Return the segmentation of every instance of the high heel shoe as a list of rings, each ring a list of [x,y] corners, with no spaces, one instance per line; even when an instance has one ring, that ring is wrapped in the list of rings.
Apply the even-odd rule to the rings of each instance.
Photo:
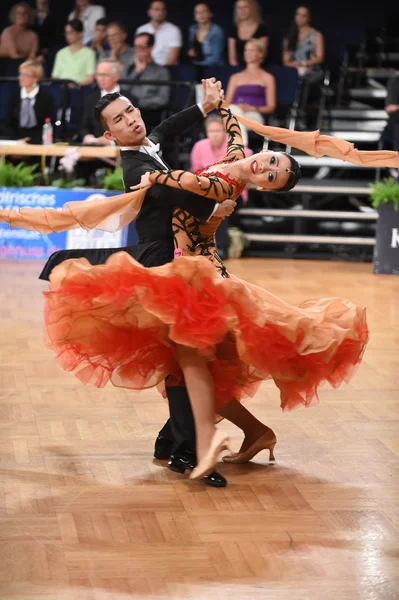
[[[274,452],[274,448],[277,442],[276,436],[272,429],[268,428],[246,451],[224,456],[222,461],[229,463],[236,464],[240,464],[248,462],[257,454],[261,451],[265,449],[269,450],[269,462],[275,462]]]
[[[229,436],[220,430],[216,430],[212,438],[210,446],[206,454],[193,470],[190,475],[190,479],[198,479],[214,471],[220,452],[225,449],[229,449]]]

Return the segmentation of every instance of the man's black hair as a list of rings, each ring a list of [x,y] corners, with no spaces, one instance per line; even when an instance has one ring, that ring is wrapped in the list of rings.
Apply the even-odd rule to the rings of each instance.
[[[153,34],[146,32],[140,32],[142,33],[137,33],[134,38],[134,42],[137,38],[144,36],[148,37],[147,38],[147,47],[153,47],[155,43],[155,37]]]
[[[95,116],[96,120],[100,123],[104,130],[104,131],[108,129],[107,123],[102,114],[103,110],[110,104],[123,96],[118,92],[114,92],[106,94],[96,103],[95,108]]]

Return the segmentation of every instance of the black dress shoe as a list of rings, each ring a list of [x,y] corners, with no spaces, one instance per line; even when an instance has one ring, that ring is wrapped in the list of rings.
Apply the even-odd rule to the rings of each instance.
[[[175,455],[171,455],[168,464],[168,468],[173,471],[182,474],[184,474],[186,470],[192,471],[197,464],[195,454],[191,453],[187,453],[179,456]],[[227,481],[222,475],[215,471],[208,475],[203,478],[204,484],[214,487],[227,487]]]
[[[154,458],[160,460],[164,460],[169,459],[172,449],[173,445],[172,441],[164,437],[165,436],[158,435],[155,442],[154,451]]]

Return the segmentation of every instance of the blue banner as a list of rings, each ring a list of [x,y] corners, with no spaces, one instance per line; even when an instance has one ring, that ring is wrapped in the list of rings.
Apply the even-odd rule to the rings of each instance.
[[[127,228],[117,232],[111,233],[95,230],[87,232],[81,229],[73,230],[66,232],[44,235],[34,231],[14,228],[10,228],[7,223],[0,223],[0,259],[28,259],[45,260],[54,252],[61,249],[84,248],[108,248],[124,246],[127,241]],[[84,200],[115,195],[118,192],[110,192],[92,189],[63,189],[48,187],[35,187],[31,188],[0,188],[0,208],[8,209],[26,207],[54,208],[59,209],[68,201]],[[129,239],[137,236],[132,236],[130,231]]]

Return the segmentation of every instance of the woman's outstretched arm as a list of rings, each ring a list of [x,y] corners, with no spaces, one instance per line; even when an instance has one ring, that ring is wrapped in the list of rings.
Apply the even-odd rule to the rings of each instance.
[[[218,173],[212,173],[207,176],[194,174],[183,170],[166,170],[162,171],[156,171],[148,172],[142,176],[140,184],[136,186],[132,186],[131,190],[145,189],[151,185],[159,184],[174,188],[192,192],[199,195],[215,200],[217,203],[221,203],[225,200],[234,197],[237,193],[238,183],[231,179],[220,177]]]
[[[236,118],[231,111],[226,101],[221,101],[218,105],[218,112],[223,122],[224,127],[228,136],[228,144],[226,156],[224,157],[229,159],[233,158],[237,159],[245,158],[245,151],[240,126]]]

